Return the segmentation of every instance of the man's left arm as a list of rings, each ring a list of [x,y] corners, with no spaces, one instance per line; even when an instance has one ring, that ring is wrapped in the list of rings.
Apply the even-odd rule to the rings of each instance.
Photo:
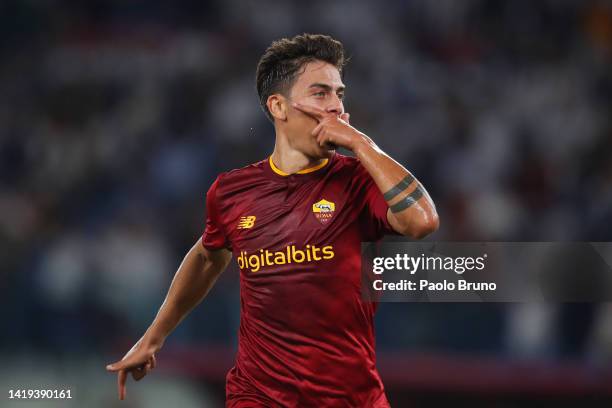
[[[368,172],[383,195],[389,206],[387,213],[387,219],[394,230],[403,235],[418,239],[423,238],[436,230],[439,225],[439,218],[433,201],[424,187],[410,172],[380,149],[367,135],[360,132],[351,149]]]
[[[354,152],[357,157],[373,179],[389,206],[387,213],[387,219],[394,230],[403,235],[418,239],[423,238],[436,230],[439,225],[439,219],[433,201],[425,189],[413,175],[400,164],[385,153],[366,135],[350,125],[348,112],[338,115],[313,107],[294,102],[293,107],[312,117],[318,121],[318,125],[313,129],[312,134],[320,145],[330,144],[344,147]]]

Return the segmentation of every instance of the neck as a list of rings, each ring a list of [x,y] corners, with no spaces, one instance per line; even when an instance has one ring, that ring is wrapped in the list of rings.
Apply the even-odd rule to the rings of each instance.
[[[287,141],[287,138],[277,134],[277,136],[273,153],[272,153],[271,158],[277,169],[287,174],[292,174],[321,164],[327,159],[323,158],[317,158],[309,156],[291,147]]]

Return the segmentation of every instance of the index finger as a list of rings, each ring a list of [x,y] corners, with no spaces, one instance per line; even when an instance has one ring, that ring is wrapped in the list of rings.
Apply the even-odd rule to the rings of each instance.
[[[117,381],[119,399],[123,400],[125,399],[126,391],[126,384],[127,374],[125,370],[120,370],[118,373],[118,383]]]
[[[110,364],[109,363],[106,367],[107,371],[113,372],[117,372],[118,371],[126,368],[125,365],[125,360],[121,360],[114,363]]]
[[[292,105],[294,108],[302,112],[307,115],[312,117],[318,121],[326,117],[328,114],[327,112],[317,107],[302,104],[297,102],[293,102]]]
[[[121,360],[106,366],[107,371],[113,372],[117,372],[121,370],[130,370],[143,364],[147,360],[141,360],[138,355],[134,354],[130,354],[125,357]]]

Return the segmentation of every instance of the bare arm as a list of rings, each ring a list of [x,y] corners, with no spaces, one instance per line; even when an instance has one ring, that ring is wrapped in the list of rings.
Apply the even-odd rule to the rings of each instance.
[[[365,134],[350,126],[348,113],[337,114],[324,111],[316,107],[308,106],[294,102],[293,107],[314,118],[318,123],[312,133],[320,145],[330,144],[344,147],[354,152],[369,173],[387,201],[389,208],[387,212],[387,219],[395,231],[403,235],[419,239],[437,230],[440,222],[433,201],[423,186],[401,165],[385,153]]]
[[[411,173],[376,146],[370,138],[362,134],[353,147],[354,152],[369,173],[387,201],[389,208],[387,212],[387,218],[390,224],[396,232],[418,239],[422,238],[438,229],[439,223],[437,212],[433,201],[425,189]]]
[[[231,259],[231,252],[225,249],[211,251],[204,248],[199,239],[186,255],[175,275],[167,295],[154,320],[142,337],[121,360],[107,366],[107,371],[118,372],[118,390],[120,399],[124,399],[126,393],[125,384],[128,372],[131,372],[135,380],[140,380],[156,365],[155,353],[160,350],[168,336],[196,305],[200,303],[212,287],[219,276],[226,268]]]
[[[230,261],[232,256],[230,251],[224,249],[213,251],[204,248],[199,239],[185,257],[174,277],[167,295],[154,320],[143,337],[148,343],[154,345],[159,349],[163,344],[165,339],[194,307],[198,305],[207,294]]]

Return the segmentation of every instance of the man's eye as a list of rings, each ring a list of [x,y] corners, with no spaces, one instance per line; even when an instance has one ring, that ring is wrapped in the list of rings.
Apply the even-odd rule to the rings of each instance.
[[[318,92],[313,95],[315,96],[325,96],[325,92]]]
[[[338,98],[341,100],[344,100],[345,96],[344,94],[338,94]]]

